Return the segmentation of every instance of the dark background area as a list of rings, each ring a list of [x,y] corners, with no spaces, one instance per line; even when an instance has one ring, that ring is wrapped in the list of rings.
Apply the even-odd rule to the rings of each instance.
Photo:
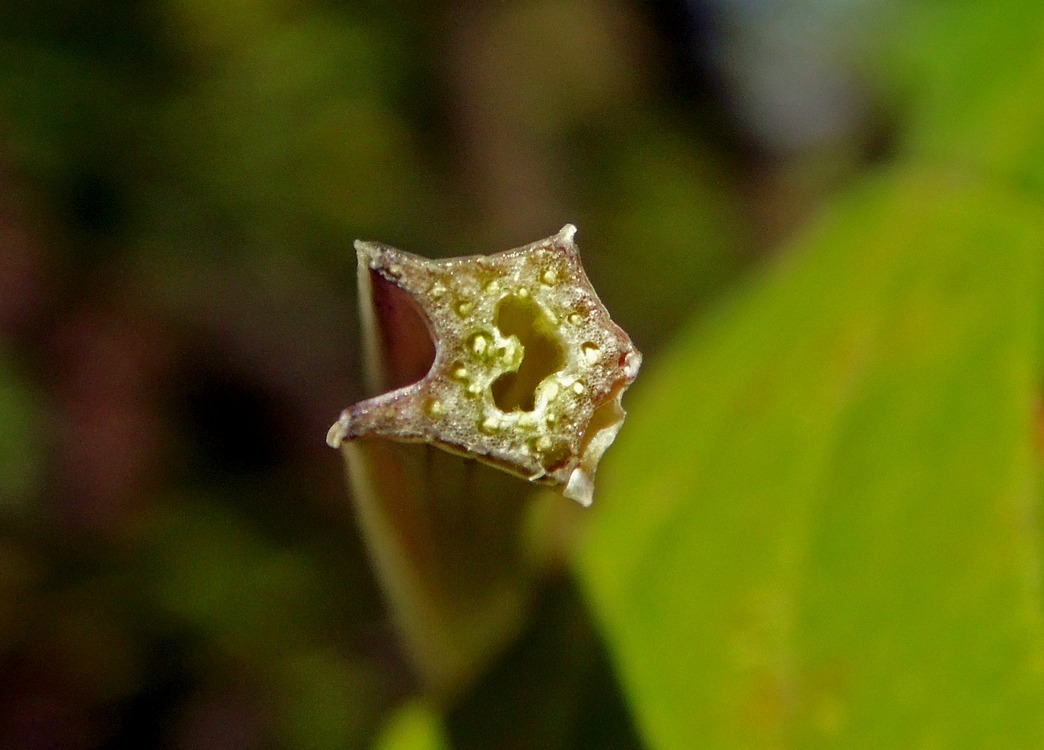
[[[358,534],[339,459],[323,439],[341,408],[361,398],[353,239],[361,236],[434,257],[489,252],[544,238],[573,221],[591,279],[616,318],[653,362],[683,322],[704,314],[759,268],[832,191],[887,155],[903,109],[874,85],[872,51],[885,6],[868,2],[766,3],[733,0],[445,2],[43,0],[0,3],[0,748],[367,747],[388,711],[414,689]],[[567,576],[552,582],[524,639],[446,721],[461,747],[632,747],[640,744],[588,615]],[[504,702],[534,710],[501,713]]]

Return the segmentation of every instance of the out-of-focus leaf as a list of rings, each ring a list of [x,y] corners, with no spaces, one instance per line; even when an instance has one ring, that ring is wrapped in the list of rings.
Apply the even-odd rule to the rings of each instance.
[[[266,246],[298,246],[302,235],[340,234],[366,226],[371,233],[413,214],[432,197],[419,195],[418,168],[407,123],[388,101],[397,86],[393,42],[370,25],[315,11],[304,14],[292,23],[273,23],[256,36],[211,39],[221,52],[216,61],[181,97],[172,100],[160,119],[170,154],[169,171],[204,197],[204,216],[217,209],[242,222]],[[205,27],[205,19],[196,18],[188,8],[186,24],[194,30]],[[202,240],[204,252],[213,252],[213,237]]]
[[[594,233],[584,260],[603,298],[611,302],[614,318],[643,346],[660,342],[689,312],[705,304],[741,266],[741,249],[749,244],[718,168],[709,155],[694,149],[692,144],[673,133],[655,129],[639,120],[627,131],[632,139],[603,147],[613,156],[592,180],[596,211],[580,225]],[[669,266],[672,273],[662,273]]]
[[[880,57],[890,87],[905,95],[906,106],[901,143],[912,153],[1014,177],[1044,190],[1044,89],[1044,4],[1019,0],[992,2],[942,2],[903,3],[899,22],[888,36],[892,53]]]
[[[447,711],[443,722],[454,750],[531,750],[637,750],[642,747],[603,644],[574,580],[554,580],[543,590],[524,633],[470,692]]]
[[[827,213],[771,272],[712,321],[684,334],[669,359],[650,363],[628,406],[631,418],[601,475],[605,489],[578,566],[647,740],[653,748],[821,746],[844,747],[1031,747],[1044,735],[1044,670],[1034,422],[1039,396],[1037,347],[1044,220],[1039,206],[1004,188],[979,186],[948,174],[922,171],[881,177]]]
[[[51,49],[44,45],[30,44],[0,36],[0,110],[3,114],[4,146],[31,173],[53,180],[68,179],[68,173],[94,158],[119,139],[128,124],[138,116],[138,104],[131,93],[108,66],[68,49]]]
[[[291,549],[280,549],[267,542],[247,521],[214,504],[184,502],[158,525],[153,551],[155,599],[165,611],[202,634],[221,649],[238,658],[265,664],[283,650],[306,646],[322,631],[328,606],[324,602],[336,592],[324,590],[313,561]]]
[[[448,746],[439,716],[430,706],[421,702],[412,702],[404,705],[393,713],[386,727],[374,746],[375,750],[445,750]]]
[[[216,658],[215,663],[246,665],[272,689],[272,728],[279,736],[279,746],[301,748],[360,748],[384,706],[389,689],[372,664],[347,652],[331,638],[337,621],[336,612],[346,593],[326,586],[314,559],[293,548],[277,547],[247,520],[215,504],[184,501],[157,524],[150,595],[169,617],[204,640]]]
[[[32,494],[41,476],[42,462],[40,439],[42,435],[39,410],[30,392],[6,363],[0,358],[0,511],[24,510],[32,498]]]
[[[296,654],[283,661],[282,668],[286,708],[279,724],[280,746],[311,750],[365,747],[378,715],[379,702],[377,689],[378,677],[371,668],[351,660],[331,649],[315,649]]]
[[[35,603],[34,597],[35,589],[42,574],[39,561],[33,554],[22,546],[8,539],[0,539],[0,567],[5,573],[0,579],[0,651],[7,652],[19,639],[23,638],[30,627],[24,615],[25,609]]]

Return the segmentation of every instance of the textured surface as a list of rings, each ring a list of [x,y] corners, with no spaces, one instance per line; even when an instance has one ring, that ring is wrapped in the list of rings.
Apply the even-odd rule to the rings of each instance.
[[[634,394],[633,418],[602,478],[605,487],[579,566],[646,737],[653,748],[736,747],[1032,747],[1044,733],[1044,631],[1041,617],[1039,498],[1039,318],[1044,223],[1036,203],[1001,185],[974,185],[941,172],[906,170],[871,182],[838,205],[798,241],[792,256],[714,320],[681,339],[672,357],[648,371]]]
[[[363,297],[382,302],[374,293],[374,275],[409,295],[429,328],[435,347],[434,362],[423,379],[348,408],[330,431],[328,442],[336,448],[345,440],[368,436],[425,442],[479,459],[525,478],[559,486],[566,495],[588,506],[592,499],[594,475],[599,459],[616,435],[624,417],[619,398],[637,374],[642,358],[625,333],[615,325],[586,277],[573,238],[576,228],[568,224],[554,237],[493,255],[431,260],[375,243],[357,243]],[[524,377],[523,367],[536,358],[538,347],[542,355]]]

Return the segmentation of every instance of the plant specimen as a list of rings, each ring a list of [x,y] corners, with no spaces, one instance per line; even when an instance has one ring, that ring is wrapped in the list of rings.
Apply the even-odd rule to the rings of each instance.
[[[592,502],[597,464],[624,422],[621,395],[637,376],[642,357],[629,338],[610,318],[582,268],[571,224],[551,237],[497,254],[431,260],[378,243],[356,242],[368,380],[379,395],[346,408],[328,433],[328,444],[343,449],[362,524],[398,621],[422,674],[433,687],[451,692],[503,641],[520,620],[534,572],[517,543],[524,494],[493,478],[478,480],[463,456],[535,483],[549,485],[586,507]],[[448,555],[446,545],[464,545],[464,549]],[[407,444],[424,444],[419,453]]]

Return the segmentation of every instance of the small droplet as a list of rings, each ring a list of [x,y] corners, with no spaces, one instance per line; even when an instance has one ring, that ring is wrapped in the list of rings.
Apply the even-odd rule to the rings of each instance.
[[[530,294],[528,288],[522,287],[517,290],[516,294],[519,298],[524,299],[528,298]]]
[[[554,284],[557,282],[558,278],[557,272],[553,269],[546,269],[541,276],[541,281],[545,284],[549,286]]]
[[[488,434],[495,432],[500,426],[500,422],[498,418],[492,415],[486,417],[479,425],[480,430]]]
[[[498,293],[500,290],[500,285],[498,281],[494,279],[487,284],[484,289],[485,293],[492,295]]]
[[[599,346],[592,342],[584,342],[581,347],[584,358],[589,364],[594,365],[601,359],[601,351]]]
[[[477,383],[471,383],[467,388],[468,394],[472,396],[478,396],[482,391],[482,386]]]
[[[545,395],[548,401],[555,399],[559,395],[560,389],[558,383],[552,381],[546,384],[544,391]]]
[[[473,309],[473,304],[470,300],[462,299],[456,303],[455,308],[456,313],[463,317],[469,316]]]
[[[627,377],[632,380],[636,377],[642,361],[641,355],[636,351],[630,351],[622,358],[622,366]]]
[[[439,399],[430,399],[425,405],[425,412],[431,417],[436,418],[445,415],[446,411],[444,404]]]
[[[452,370],[451,374],[454,379],[463,382],[469,382],[469,371],[464,366],[458,366],[453,369]]]
[[[572,390],[575,394],[580,395],[584,393],[585,389],[584,385],[578,381],[573,383]]]
[[[583,317],[577,313],[573,313],[568,316],[568,321],[573,325],[578,326],[583,323]]]
[[[477,333],[472,335],[468,341],[468,347],[472,353],[481,357],[486,353],[492,344],[490,337],[483,333]]]

